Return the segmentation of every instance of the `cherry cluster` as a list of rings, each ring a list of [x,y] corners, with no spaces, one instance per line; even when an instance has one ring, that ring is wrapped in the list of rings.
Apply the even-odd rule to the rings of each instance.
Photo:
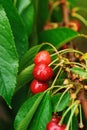
[[[61,117],[59,116],[53,115],[51,121],[49,122],[48,123],[46,127],[46,130],[65,130],[66,126],[65,124],[60,125],[59,123],[61,119]]]
[[[48,51],[42,50],[44,51],[40,51],[39,54],[38,52],[34,59],[34,63],[35,65],[33,71],[33,76],[34,78],[32,82],[31,81],[30,89],[33,94],[37,94],[37,93],[45,91],[47,89],[48,89],[49,84],[49,80],[51,79],[53,75],[53,71],[51,67],[48,65],[51,63],[51,59],[50,55]]]

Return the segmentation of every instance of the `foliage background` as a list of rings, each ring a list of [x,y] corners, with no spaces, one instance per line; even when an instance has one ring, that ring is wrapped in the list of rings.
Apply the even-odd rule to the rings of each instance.
[[[76,5],[79,7],[83,8],[84,10],[85,11],[82,10],[78,12],[87,20],[87,8],[86,10],[87,6],[87,1],[85,0],[82,2],[82,0],[74,0],[76,1]],[[84,39],[80,38],[76,40],[75,45],[77,44],[77,47],[84,52],[86,52],[87,50],[87,43],[86,39],[82,38]],[[87,27],[84,27],[86,26],[82,23],[81,22],[82,25],[81,32],[85,34],[87,34]]]
[[[48,11],[45,7],[47,0],[33,0],[34,7],[35,11],[34,17],[34,22],[32,22],[33,19],[31,19],[31,24],[29,26],[28,24],[29,30],[25,29],[27,30],[27,37],[25,35],[25,32],[22,32],[21,28],[20,30],[13,28],[15,29],[14,31],[16,35],[16,31],[20,31],[21,35],[21,37],[25,37],[26,38],[21,40],[23,41],[20,41],[19,36],[17,40],[16,38],[16,42],[18,39],[19,41],[24,43],[26,40],[27,39],[28,39],[29,43],[29,48],[31,48],[33,46],[38,44],[39,43],[38,38],[39,33],[42,28],[42,25],[44,25],[44,23],[48,15]],[[2,97],[1,99],[0,106],[1,112],[0,110],[2,117],[0,119],[0,130],[7,130],[5,129],[13,130],[13,120],[12,120],[14,116],[21,105],[23,101],[24,102],[27,98],[27,96],[26,96],[28,93],[28,87],[27,89],[23,88],[22,90],[21,88],[21,91],[17,93],[15,98],[13,98],[13,102],[15,103],[12,104],[14,109],[15,106],[15,110],[12,111],[12,110],[8,108],[7,104],[2,100]],[[83,17],[84,16],[87,20],[87,2],[86,0],[82,1],[82,0],[73,0],[73,4],[74,4],[74,1],[76,2],[75,5],[76,7],[76,5],[82,8],[86,7],[85,8],[85,11],[80,11],[80,15],[81,13]],[[77,38],[79,39],[75,40],[75,43],[79,49],[86,52],[87,50],[87,41],[84,39]],[[26,16],[24,10],[24,14],[20,14],[20,10],[19,13],[24,19],[25,21],[25,17],[27,17],[29,12],[31,12],[31,17],[33,16],[32,13],[33,11],[27,12]],[[82,28],[81,32],[87,34],[87,28],[81,23],[82,24]],[[10,11],[10,6],[8,10]],[[22,0],[18,0],[19,2]],[[28,38],[28,36],[29,36],[31,37]],[[1,3],[2,0],[0,0]],[[29,32],[33,31],[32,32],[32,33]],[[70,0],[71,1],[72,3],[72,0]],[[31,9],[32,11],[32,6]],[[27,44],[26,47],[27,49]],[[23,93],[22,95],[20,94]],[[3,119],[4,121],[1,120]],[[20,26],[22,26],[21,24]],[[32,26],[33,24],[33,28]],[[25,28],[27,28],[26,26]]]

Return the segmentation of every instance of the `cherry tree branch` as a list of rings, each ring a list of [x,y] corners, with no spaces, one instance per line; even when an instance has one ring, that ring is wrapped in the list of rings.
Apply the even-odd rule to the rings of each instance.
[[[67,27],[68,27],[69,19],[69,10],[67,2],[67,0],[60,0],[60,5],[62,9],[63,19],[63,25]]]

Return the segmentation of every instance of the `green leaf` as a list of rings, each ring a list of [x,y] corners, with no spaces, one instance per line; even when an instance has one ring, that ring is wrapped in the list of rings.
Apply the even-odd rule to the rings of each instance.
[[[27,32],[28,36],[30,35],[32,28],[34,17],[34,8],[32,2],[32,0],[18,0],[16,5],[19,13],[22,18],[25,25],[25,28]]]
[[[15,130],[27,130],[27,128],[31,120],[37,109],[37,108],[41,101],[44,95],[44,93],[38,93],[40,94],[35,94],[37,95],[33,96],[26,101],[21,107],[19,110],[14,122],[14,124]]]
[[[15,43],[17,48],[18,54],[20,58],[21,60],[21,58],[28,49],[28,37],[24,27],[24,25],[19,15],[18,14],[18,13],[11,0],[0,0],[0,4],[4,7],[5,10],[11,26],[13,32]]]
[[[78,120],[75,114],[74,113],[72,120],[72,130],[78,130]]]
[[[30,96],[29,90],[29,86],[27,85],[23,87],[13,95],[12,102],[13,114],[16,115],[18,111],[21,106]]]
[[[43,44],[42,44],[35,46],[28,50],[22,58],[20,62],[20,67],[19,65],[20,68],[18,69],[22,70],[26,67],[32,64],[33,64],[35,55],[36,55],[38,51],[39,51]]]
[[[50,1],[46,0],[43,1],[39,0],[38,0],[38,9],[37,20],[38,26],[37,24],[38,28],[38,32],[42,30],[43,26],[46,22],[48,17],[48,2]]]
[[[32,71],[33,71],[34,64],[33,64],[29,66],[22,71],[21,72],[17,77],[17,85],[16,90],[20,89],[22,87],[27,83],[33,79]]]
[[[70,94],[68,93],[65,94],[59,104],[60,105],[57,104],[62,94],[63,93],[59,93],[53,96],[52,97],[53,111],[58,111],[56,112],[62,111],[66,108],[70,100]]]
[[[23,12],[21,15],[24,23],[25,25],[26,30],[28,35],[30,35],[33,28],[31,27],[33,27],[34,13],[34,9],[33,4],[30,4]]]
[[[70,125],[70,130],[78,130],[78,117],[74,114],[72,118],[71,127]],[[63,124],[67,124],[69,120],[71,113],[71,111],[69,111],[66,115],[63,122],[65,123]],[[73,109],[72,110],[73,112]]]
[[[31,0],[17,0],[16,2],[16,6],[18,10],[18,13],[21,14],[28,6],[31,2]]]
[[[52,114],[52,107],[50,95],[51,94],[47,93],[44,98],[41,102],[35,114],[35,116],[34,116],[28,129],[31,130],[45,130],[46,128],[47,123],[48,123],[51,118]]]
[[[87,79],[87,71],[77,67],[69,69],[72,71],[70,72],[72,72],[79,75],[81,78]]]
[[[72,0],[74,1],[71,0],[67,0],[71,3],[69,4],[74,4],[76,7],[77,0]]]
[[[52,18],[51,18],[53,22],[61,22],[62,20],[62,11],[60,7],[59,7],[55,9],[54,10],[52,14]]]
[[[16,50],[15,45],[13,38],[13,37],[10,25],[5,13],[4,9],[0,6],[0,95],[4,98],[8,105],[10,105],[13,94],[15,89],[16,83],[16,77],[18,69],[18,59]]]
[[[67,73],[63,71],[65,70],[62,70],[57,80],[56,81],[56,85],[62,85],[65,79],[66,77],[67,79]],[[56,73],[56,69],[54,72]]]
[[[59,48],[64,44],[75,38],[79,36],[79,34],[78,33],[74,31],[69,28],[58,28],[56,29],[55,29],[43,31],[40,33],[40,37],[38,38],[40,38],[40,42],[47,42],[51,43],[57,48]]]

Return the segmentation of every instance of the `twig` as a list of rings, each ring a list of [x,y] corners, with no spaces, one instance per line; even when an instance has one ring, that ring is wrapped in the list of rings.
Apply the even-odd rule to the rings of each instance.
[[[68,27],[69,19],[69,11],[68,7],[67,0],[60,0],[61,5],[60,3],[62,9],[63,19],[63,26],[64,26]]]

